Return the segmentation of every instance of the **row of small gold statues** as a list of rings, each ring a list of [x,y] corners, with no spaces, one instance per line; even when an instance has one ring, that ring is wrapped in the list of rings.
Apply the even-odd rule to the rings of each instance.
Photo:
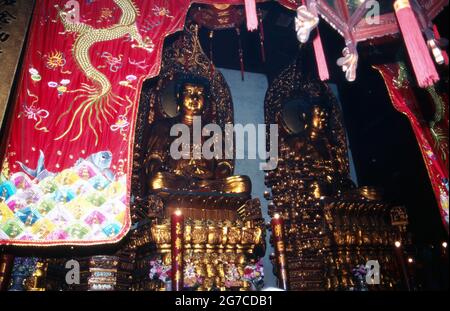
[[[326,268],[326,289],[330,290],[349,289],[356,286],[356,280],[353,270],[360,265],[364,265],[371,260],[377,260],[383,272],[380,275],[380,281],[379,288],[388,289],[394,289],[398,284],[400,277],[394,271],[398,271],[392,249],[386,248],[363,248],[358,247],[353,249],[344,248],[340,248],[336,251],[325,256],[326,260],[325,264]],[[376,289],[376,287],[372,287],[372,289]]]
[[[262,227],[256,227],[250,222],[244,223],[240,221],[233,222],[229,221],[219,222],[209,222],[197,220],[186,220],[184,228],[184,242],[186,248],[231,248],[252,247],[261,243],[263,234]],[[170,247],[171,239],[171,228],[169,220],[165,220],[160,224],[151,225],[151,240],[160,248],[166,248]]]
[[[399,239],[397,228],[391,224],[389,214],[389,206],[381,203],[363,202],[335,202],[326,206],[325,211],[325,217],[329,230],[333,235],[333,243],[339,246],[364,246],[393,246],[395,242]]]

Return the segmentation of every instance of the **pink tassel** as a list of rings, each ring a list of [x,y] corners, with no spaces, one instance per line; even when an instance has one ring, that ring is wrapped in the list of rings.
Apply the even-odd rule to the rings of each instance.
[[[316,29],[316,35],[313,40],[313,44],[316,61],[318,69],[318,73],[321,81],[325,81],[329,80],[330,76],[325,55],[321,38],[318,26]],[[309,9],[315,14],[318,15],[316,3],[310,1]],[[306,0],[302,0],[302,5],[308,5],[308,2]]]
[[[448,53],[444,50],[442,48],[442,54],[444,58],[444,61],[445,65],[449,66],[449,58]],[[440,41],[441,37],[436,25],[433,25],[433,30],[436,40]]]
[[[247,24],[247,29],[250,31],[254,31],[258,29],[258,19],[255,0],[245,0],[245,5]]]
[[[430,54],[414,12],[410,5],[409,0],[396,0],[394,5],[395,11],[398,21],[405,43],[417,80],[420,87],[425,88],[431,86],[439,80],[439,76],[437,72],[433,61]]]
[[[325,81],[330,79],[328,78],[330,77],[326,59],[320,34],[318,27],[317,29],[317,34],[313,41],[315,56],[317,64],[319,76],[321,81]]]

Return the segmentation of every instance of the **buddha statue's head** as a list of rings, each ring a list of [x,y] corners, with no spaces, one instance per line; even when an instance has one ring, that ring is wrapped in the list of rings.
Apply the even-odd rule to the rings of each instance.
[[[190,83],[183,84],[182,95],[182,107],[184,112],[194,114],[192,115],[197,115],[201,113],[204,107],[205,99],[204,95],[205,93],[205,89],[202,85]]]
[[[328,105],[324,104],[320,98],[298,98],[287,102],[283,105],[283,109],[281,115],[281,124],[288,134],[293,135],[301,139],[306,140],[310,139],[315,140],[324,134],[324,133],[328,127],[329,119]]]
[[[178,85],[178,92],[179,106],[183,115],[192,116],[200,115],[204,111],[209,91],[209,81],[201,77],[191,76],[180,78]]]

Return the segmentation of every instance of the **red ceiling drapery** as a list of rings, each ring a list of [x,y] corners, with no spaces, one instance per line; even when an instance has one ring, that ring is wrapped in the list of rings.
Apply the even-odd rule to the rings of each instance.
[[[398,64],[387,64],[374,66],[380,73],[384,80],[393,104],[395,108],[409,119],[420,148],[431,182],[437,201],[444,226],[448,233],[449,217],[449,200],[448,161],[449,157],[448,146],[448,137],[449,121],[448,108],[448,95],[435,93],[435,89],[428,89],[433,93],[435,103],[438,119],[432,127],[427,123],[419,106],[413,89],[403,68]]]
[[[164,39],[169,35],[182,29],[191,0],[113,0],[91,1],[37,0],[13,113],[0,184],[1,195],[7,199],[0,203],[0,244],[26,246],[91,245],[117,242],[130,230],[130,180],[135,120],[142,81],[159,73]],[[67,3],[76,9],[79,4],[79,24],[74,24],[77,10],[69,12],[66,17],[58,15]],[[244,4],[242,0],[219,1],[219,3]],[[202,0],[198,3],[216,3]]]

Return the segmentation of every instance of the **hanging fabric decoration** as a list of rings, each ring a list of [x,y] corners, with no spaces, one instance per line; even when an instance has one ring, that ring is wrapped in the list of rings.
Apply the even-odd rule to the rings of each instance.
[[[316,28],[316,34],[313,40],[313,44],[316,62],[317,63],[318,73],[321,80],[322,81],[330,80],[329,79],[330,76],[328,68],[325,54],[318,26]],[[317,5],[316,1],[310,1],[309,8],[312,13],[318,17]]]
[[[397,18],[405,43],[419,86],[423,88],[430,86],[439,81],[439,76],[437,72],[433,61],[431,57],[418,22],[409,0],[395,0],[394,7]]]
[[[213,60],[213,46],[214,32],[212,29],[209,33],[209,50],[210,66],[211,76],[214,75],[215,69],[214,63]]]
[[[317,33],[313,41],[314,50],[315,54],[315,57],[318,69],[319,76],[322,82],[323,81],[329,80],[329,76],[330,77],[325,54],[322,42],[319,29],[317,27],[316,31]]]
[[[245,0],[245,7],[247,23],[247,29],[250,31],[254,31],[258,29],[258,18],[257,13],[256,4],[255,0]]]
[[[395,108],[409,119],[420,148],[438,204],[443,224],[448,233],[449,226],[449,182],[448,159],[449,155],[448,146],[448,121],[449,116],[446,107],[448,107],[448,94],[438,94],[433,87],[428,89],[436,110],[436,115],[433,122],[429,125],[426,121],[418,103],[414,90],[408,79],[408,74],[405,64],[387,64],[374,66],[381,74],[386,84],[390,97]]]
[[[265,38],[263,22],[263,14],[261,10],[260,9],[258,13],[259,21],[259,26],[260,30],[259,34],[260,38],[261,54],[261,58],[263,63],[267,62],[266,61],[265,48]]]
[[[303,5],[297,9],[297,16],[295,20],[295,26],[297,34],[298,39],[301,43],[305,43],[308,41],[311,34],[314,29],[316,29],[316,32],[314,36],[313,43],[314,50],[316,62],[318,70],[318,74],[321,80],[325,81],[329,79],[329,72],[324,51],[322,42],[319,31],[318,26],[320,20],[318,14],[316,1],[309,1],[303,0]]]

